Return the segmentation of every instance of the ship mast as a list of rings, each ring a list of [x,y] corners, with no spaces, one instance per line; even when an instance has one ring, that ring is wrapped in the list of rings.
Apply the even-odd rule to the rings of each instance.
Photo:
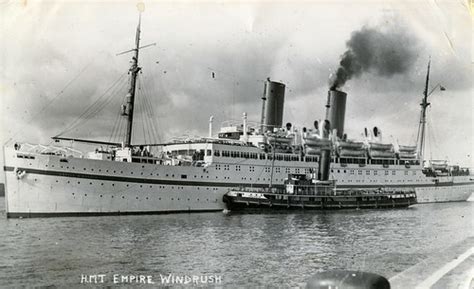
[[[124,142],[124,146],[127,147],[131,146],[132,131],[133,123],[134,103],[135,99],[136,85],[136,81],[138,73],[141,69],[138,65],[139,49],[140,37],[141,15],[141,11],[139,14],[139,20],[136,32],[135,48],[131,51],[134,51],[134,55],[132,58],[132,64],[129,70],[131,74],[130,82],[129,91],[126,98],[126,103],[125,114],[127,118],[127,125],[125,138]]]
[[[424,88],[422,103],[420,104],[421,108],[421,113],[419,126],[418,133],[417,146],[418,144],[418,155],[420,159],[422,164],[423,164],[424,156],[425,134],[426,118],[426,108],[431,104],[427,102],[427,99],[429,95],[428,90],[429,84],[430,64],[431,60],[429,60],[427,70],[425,89]]]

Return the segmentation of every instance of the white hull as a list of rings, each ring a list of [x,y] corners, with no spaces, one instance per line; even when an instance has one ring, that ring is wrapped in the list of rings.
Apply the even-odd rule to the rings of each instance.
[[[126,214],[204,211],[217,211],[225,209],[222,198],[225,193],[239,185],[262,187],[268,186],[271,175],[275,184],[281,184],[288,173],[303,172],[310,169],[316,169],[318,163],[288,162],[291,166],[284,167],[283,163],[275,162],[275,170],[270,172],[268,162],[264,163],[259,160],[247,160],[227,165],[218,158],[207,167],[181,166],[173,166],[85,159],[81,158],[66,158],[59,156],[35,154],[34,159],[18,157],[20,153],[12,149],[5,148],[6,208],[8,217],[23,216],[69,215],[84,214]],[[351,164],[339,167],[332,163],[332,177],[336,179],[338,187],[377,187],[384,186],[415,187],[419,203],[433,202],[466,201],[474,190],[474,183],[472,176],[450,177],[441,180],[438,186],[433,186],[433,180],[425,177],[418,168],[408,169],[402,166],[388,170],[379,166],[369,165],[363,168]]]

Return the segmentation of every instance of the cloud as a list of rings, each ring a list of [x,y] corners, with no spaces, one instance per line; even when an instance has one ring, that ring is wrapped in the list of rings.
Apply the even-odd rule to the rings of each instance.
[[[411,58],[410,69],[387,78],[384,70],[373,69],[346,84],[343,89],[348,92],[346,127],[353,137],[365,126],[379,125],[388,134],[399,135],[408,143],[411,133],[406,133],[408,125],[416,127],[428,56],[432,57],[432,84],[442,83],[448,90],[443,95],[453,95],[451,101],[460,108],[456,114],[472,120],[472,114],[465,102],[471,88],[470,47],[461,40],[469,37],[470,30],[462,26],[466,20],[438,30],[437,19],[428,13],[432,7],[421,4],[392,3],[388,10],[396,16],[386,17],[387,5],[379,3],[368,9],[356,3],[350,5],[313,3],[264,5],[260,3],[230,4],[184,4],[155,3],[148,5],[143,15],[142,44],[157,42],[157,46],[142,50],[140,56],[142,86],[136,99],[140,102],[145,94],[154,112],[152,116],[162,140],[184,133],[206,135],[209,115],[214,115],[216,124],[229,118],[240,119],[242,111],[248,112],[250,120],[259,121],[264,80],[268,77],[287,84],[284,118],[298,126],[311,126],[312,120],[323,117],[329,74],[335,70],[352,32],[385,25],[381,33],[400,22],[411,29],[411,36],[419,45],[405,48],[417,54]],[[10,40],[5,50],[4,69],[2,73],[4,138],[15,137],[22,140],[47,142],[49,137],[62,131],[109,88],[128,68],[130,55],[114,56],[119,52],[130,49],[133,43],[137,18],[134,5],[111,5],[92,3],[86,5],[43,3],[24,10],[12,10],[5,14],[17,17],[5,19],[8,27],[4,34]],[[70,132],[70,136],[109,139],[126,90],[123,85],[97,115]],[[150,122],[138,112],[135,133],[138,143],[144,139],[144,133],[138,126]],[[31,118],[53,100],[38,118]],[[456,7],[445,10],[459,15]],[[447,44],[445,30],[452,41],[451,45]],[[433,95],[435,107],[440,95]],[[468,126],[458,129],[471,133]],[[373,49],[382,44],[372,41]],[[73,83],[60,93],[73,78]]]

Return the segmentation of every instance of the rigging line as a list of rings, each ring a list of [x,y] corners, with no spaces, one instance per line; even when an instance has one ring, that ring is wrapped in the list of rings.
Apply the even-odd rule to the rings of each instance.
[[[95,106],[94,110],[91,111],[88,115],[84,117],[66,131],[69,131],[78,127],[78,126],[83,124],[89,120],[97,116],[97,112],[98,113],[104,109],[106,105],[108,105],[114,98],[119,91],[123,89],[123,87],[127,84],[123,83],[122,82],[121,86],[117,86],[110,94],[107,98],[102,101],[99,105]]]
[[[158,131],[162,131],[160,123],[153,117],[153,121],[155,126],[156,126],[157,132],[157,136],[159,141],[161,142],[161,138],[159,133],[158,132]],[[150,95],[160,95],[158,89],[154,84],[151,91],[152,94]],[[159,79],[159,83],[163,86],[161,77],[157,79]],[[152,109],[151,103],[153,102],[150,102],[150,106]],[[154,112],[153,115],[154,117]]]
[[[143,79],[141,78],[138,80],[141,82],[142,86],[142,91],[141,89],[142,95],[145,118],[146,123],[149,129],[148,130],[149,135],[150,139],[156,141],[157,139],[155,134],[155,130],[154,125],[151,118],[152,116],[152,111],[148,97],[148,89],[147,87],[143,85]]]
[[[148,89],[145,89],[144,92],[144,102],[147,115],[147,119],[150,130],[149,133],[150,133],[150,137],[155,141],[159,140],[158,139],[156,133],[156,128],[153,122],[153,113],[150,101],[149,102]]]
[[[123,141],[123,137],[122,135],[124,124],[124,117],[120,117],[118,127],[115,133],[114,140],[117,140],[115,141],[119,142]]]
[[[108,142],[112,142],[111,141],[114,135],[121,117],[122,116],[121,114],[121,110],[120,110],[115,119],[113,128],[109,138]]]
[[[149,119],[152,126],[154,136],[154,140],[159,140],[157,141],[161,142],[161,138],[159,136],[156,123],[155,122],[155,115],[153,109],[152,102],[151,102],[148,88],[146,88],[147,95],[146,93],[145,98],[146,103],[147,101],[147,108],[149,112],[150,119]]]
[[[145,115],[145,111],[143,97],[144,96],[143,85],[141,78],[142,77],[138,77],[138,89],[140,98],[138,102],[138,108],[140,113],[140,117],[142,124],[142,131],[144,139],[144,143],[147,144],[147,138],[146,131],[147,131],[146,127],[147,125]]]
[[[81,74],[93,63],[95,59],[93,59],[83,67],[76,76],[72,79],[61,89],[59,93],[50,100],[39,112],[34,115],[22,126],[20,130],[19,130],[7,140],[4,144],[5,145],[8,143],[21,132],[23,132],[25,127],[28,125],[42,113],[60,96],[71,86],[74,81],[78,79]]]
[[[123,119],[122,111],[120,108],[120,110],[117,117],[116,122],[114,125],[114,130],[112,131],[111,140],[114,139],[115,139],[116,135],[115,134],[119,135],[119,131],[120,125]],[[122,104],[125,101],[126,97],[126,95],[124,95],[122,99]]]
[[[58,135],[58,136],[63,134],[68,131],[76,125],[76,122],[80,121],[80,119],[90,111],[107,93],[113,87],[126,75],[126,71],[124,74],[120,75],[120,77],[116,80],[113,83],[97,100],[93,103],[80,115],[68,126],[61,132]]]
[[[146,129],[146,121],[145,117],[144,106],[143,101],[139,101],[139,109],[142,125],[142,131],[144,139],[144,143],[147,144],[147,140]],[[143,91],[142,93],[140,86],[139,89],[141,96],[143,96]],[[140,80],[139,83],[140,85]]]
[[[71,125],[64,131],[69,131],[74,128],[76,128],[90,119],[94,116],[101,110],[102,110],[105,105],[120,91],[125,84],[117,85],[122,80],[124,75],[121,76],[107,91],[102,94],[100,98],[95,101],[91,106],[89,106],[87,110],[76,119],[76,122]],[[107,98],[103,99],[108,93],[110,93]]]

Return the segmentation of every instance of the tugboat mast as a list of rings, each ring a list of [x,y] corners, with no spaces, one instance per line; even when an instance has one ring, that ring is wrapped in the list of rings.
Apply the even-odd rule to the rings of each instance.
[[[431,60],[429,60],[428,64],[426,80],[424,92],[423,93],[423,97],[421,105],[420,103],[421,109],[421,114],[420,118],[419,131],[417,143],[418,147],[418,155],[422,164],[423,164],[424,158],[424,151],[425,137],[426,115],[426,108],[431,104],[426,101],[429,95],[428,91],[429,83],[430,64]]]
[[[136,32],[136,43],[135,47],[132,51],[136,52],[132,58],[132,64],[129,70],[131,74],[130,84],[129,91],[126,98],[126,103],[125,114],[127,118],[127,128],[124,143],[124,147],[131,147],[131,142],[132,134],[133,120],[134,104],[136,88],[136,81],[138,73],[141,69],[138,65],[139,50],[140,48],[139,44],[140,42],[140,35],[141,15],[141,11],[139,14],[139,20]]]

